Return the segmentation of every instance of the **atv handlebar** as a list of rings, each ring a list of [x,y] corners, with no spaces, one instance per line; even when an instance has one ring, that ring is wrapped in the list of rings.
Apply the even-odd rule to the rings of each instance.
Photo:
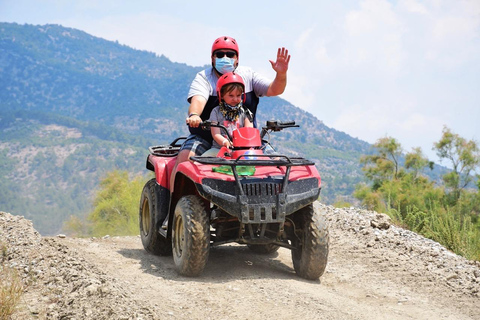
[[[228,137],[230,141],[233,141],[233,139],[231,135],[229,133],[226,127],[214,121],[207,120],[200,123],[200,127],[204,130],[210,130],[212,126],[213,127],[217,127],[224,131],[225,133]]]
[[[275,120],[270,120],[266,122],[266,127],[262,127],[263,131],[264,130],[281,131],[282,130],[289,127],[299,127],[299,125],[297,125],[296,126],[295,121],[290,121],[282,122]]]
[[[299,127],[299,125],[295,125],[295,121],[287,121],[283,122],[276,120],[270,120],[266,122],[266,126],[262,127],[261,138],[269,131],[273,131],[277,132],[282,130],[286,128],[295,127]],[[233,139],[226,128],[226,127],[214,121],[207,120],[200,123],[200,127],[204,130],[209,130],[213,127],[217,127],[223,130],[227,135],[230,141],[233,141]]]

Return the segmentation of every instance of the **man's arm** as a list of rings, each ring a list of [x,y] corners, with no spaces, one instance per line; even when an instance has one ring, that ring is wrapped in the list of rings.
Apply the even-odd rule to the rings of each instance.
[[[187,117],[186,122],[190,127],[198,127],[202,120],[200,116],[202,113],[207,101],[204,97],[200,96],[196,95],[198,96],[193,96],[191,99]]]
[[[283,48],[279,48],[277,53],[277,57],[276,61],[269,60],[273,68],[276,72],[275,78],[270,85],[267,91],[267,96],[276,96],[281,94],[284,92],[287,82],[287,77],[288,65],[290,60],[290,56],[287,49]]]

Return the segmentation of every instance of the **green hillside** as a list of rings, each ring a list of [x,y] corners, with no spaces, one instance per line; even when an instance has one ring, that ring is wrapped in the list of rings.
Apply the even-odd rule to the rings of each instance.
[[[184,121],[188,106],[186,97],[190,83],[200,68],[172,62],[166,58],[91,36],[85,32],[56,25],[35,26],[0,22],[0,210],[28,217],[42,234],[53,234],[61,231],[63,221],[71,215],[83,215],[91,210],[92,196],[101,178],[109,171],[117,169],[126,170],[133,175],[148,173],[144,168],[148,145],[169,142],[188,131]],[[280,98],[262,98],[259,107],[259,124],[263,124],[267,119],[294,120],[302,127],[272,135],[272,142],[281,152],[303,155],[315,161],[323,179],[322,200],[330,204],[340,197],[351,197],[355,184],[363,179],[359,161],[360,155],[371,152],[369,144],[326,126],[312,115]]]

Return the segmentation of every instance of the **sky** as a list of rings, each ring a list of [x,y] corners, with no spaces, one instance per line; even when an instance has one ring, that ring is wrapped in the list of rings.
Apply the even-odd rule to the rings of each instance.
[[[406,153],[419,146],[429,159],[447,165],[438,161],[433,146],[441,137],[444,126],[468,140],[480,141],[480,14],[480,0],[400,0],[396,1],[378,0],[275,0],[226,2],[174,0],[139,0],[133,1],[111,0],[85,0],[81,1],[57,0],[0,0],[0,22],[26,23],[35,25],[56,24],[81,30],[98,37],[118,42],[136,49],[154,52],[171,60],[193,66],[203,66],[210,63],[210,52],[213,40],[225,34],[236,39],[240,47],[239,62],[272,79],[276,76],[268,60],[275,60],[278,47],[286,47],[291,55],[287,88],[281,96],[292,104],[309,112],[328,126],[370,143],[387,136],[398,140]]]

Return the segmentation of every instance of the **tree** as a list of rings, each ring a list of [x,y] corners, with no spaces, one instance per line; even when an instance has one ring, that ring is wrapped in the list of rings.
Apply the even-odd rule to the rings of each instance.
[[[432,171],[434,164],[434,162],[430,161],[424,156],[420,147],[415,147],[417,148],[413,148],[412,152],[406,154],[405,159],[405,168],[410,169],[411,169],[414,178],[418,178],[423,169],[428,166]]]
[[[475,142],[466,140],[452,133],[445,127],[443,137],[436,145],[437,151],[440,157],[450,159],[453,163],[453,170],[444,176],[445,184],[454,191],[455,201],[448,201],[449,197],[445,192],[445,186],[436,187],[434,183],[421,173],[427,167],[433,168],[433,164],[422,153],[421,148],[415,148],[404,156],[405,161],[401,162],[401,146],[395,139],[386,137],[378,140],[374,146],[378,149],[376,154],[363,156],[360,161],[364,166],[363,170],[367,179],[371,181],[372,185],[362,184],[357,185],[354,194],[368,209],[386,213],[396,222],[409,229],[422,234],[441,243],[451,250],[470,259],[478,259],[480,255],[480,226],[479,222],[480,206],[480,191],[463,190],[474,178],[472,174],[479,166],[478,148]],[[480,190],[480,183],[477,179],[477,185]]]
[[[441,160],[446,159],[450,161],[452,165],[452,171],[444,175],[443,178],[446,186],[451,189],[451,199],[454,205],[457,202],[461,195],[461,191],[465,189],[474,179],[473,173],[479,168],[480,162],[480,151],[477,142],[473,140],[467,140],[454,133],[448,128],[445,125],[440,141],[434,144],[434,149]]]
[[[87,217],[87,222],[83,222],[72,216],[65,226],[68,231],[77,235],[93,236],[114,235],[124,236],[127,235],[136,235],[139,233],[138,218],[138,207],[141,193],[145,180],[142,176],[130,180],[128,176],[128,172],[116,170],[108,173],[100,183],[100,189],[97,193],[94,202],[94,209]]]
[[[410,152],[405,155],[404,167],[401,166],[402,147],[396,139],[389,137],[378,139],[374,146],[378,153],[362,157],[361,161],[364,165],[363,170],[367,179],[372,180],[372,186],[357,186],[354,196],[360,200],[367,208],[378,211],[385,211],[394,210],[400,219],[404,219],[411,210],[427,210],[427,206],[434,201],[439,201],[443,193],[439,190],[434,190],[434,184],[420,173],[427,167],[433,168],[433,163],[428,160],[423,154],[421,148],[415,148]]]
[[[362,156],[359,162],[365,166],[361,169],[365,172],[365,176],[370,180],[373,181],[373,189],[375,190],[379,188],[384,181],[395,179],[398,177],[399,171],[399,159],[402,153],[402,148],[400,143],[396,139],[389,137],[385,137],[380,139],[373,145],[378,154]]]

